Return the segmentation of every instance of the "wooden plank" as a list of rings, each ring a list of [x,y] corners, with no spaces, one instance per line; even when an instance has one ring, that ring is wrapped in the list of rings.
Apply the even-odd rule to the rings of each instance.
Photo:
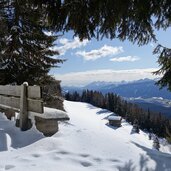
[[[51,136],[55,134],[58,130],[58,124],[57,120],[51,119],[49,119],[49,120],[38,117],[35,116],[35,122],[36,128],[46,136]]]
[[[28,128],[28,118],[27,103],[27,84],[23,84],[22,86],[21,84],[21,90],[20,105],[20,128],[22,131],[26,131]]]
[[[38,100],[28,99],[28,111],[39,113],[43,113],[44,112],[43,107],[43,101],[42,100]]]
[[[20,86],[12,86],[6,85],[8,86],[0,86],[0,94],[3,95],[9,95],[17,97],[20,97],[21,91]]]
[[[12,110],[16,112],[17,112],[21,111],[17,108],[12,107],[0,104],[0,112],[2,108],[2,110]]]
[[[21,86],[12,86],[8,85],[10,86],[6,85],[8,86],[0,86],[0,95],[12,96],[16,97],[20,97],[21,95]],[[38,99],[42,97],[41,89],[40,86],[28,86],[27,95],[28,98]]]
[[[10,108],[10,107],[13,108],[20,109],[20,99],[16,97],[8,97],[0,95],[0,104],[1,104]],[[27,99],[28,101],[28,111],[36,112],[39,113],[43,113],[43,102],[44,101],[40,100]]]
[[[0,104],[12,107],[13,108],[21,109],[20,108],[20,99],[19,98],[11,97],[1,96],[0,94]]]
[[[28,95],[26,96],[29,98],[38,99],[42,98],[42,94],[41,87],[39,86],[28,86],[28,91],[27,89],[28,93],[27,91]]]

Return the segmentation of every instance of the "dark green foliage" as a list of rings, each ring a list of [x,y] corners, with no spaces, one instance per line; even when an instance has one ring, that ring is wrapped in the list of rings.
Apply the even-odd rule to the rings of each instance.
[[[79,93],[75,92],[71,95],[69,92],[65,94],[65,98],[68,100],[75,101],[80,101],[89,103],[95,106],[110,110],[111,111],[123,117],[124,118],[136,128],[136,132],[138,133],[140,128],[150,132],[162,137],[166,137],[170,140],[171,134],[169,130],[171,130],[171,121],[159,113],[157,113],[153,112],[148,109],[148,111],[145,111],[138,106],[138,105],[128,102],[117,95],[112,93],[108,93],[104,96],[101,92],[93,91],[86,90],[81,93],[83,94],[77,94]]]
[[[150,134],[148,136],[150,141],[152,138],[152,133],[148,133]]]
[[[121,40],[125,40],[127,39],[133,42],[136,42],[140,45],[145,44],[152,40],[155,41],[154,28],[158,29],[162,28],[165,29],[169,27],[171,22],[170,15],[171,17],[171,5],[169,0],[157,0],[159,1],[154,0],[136,1],[138,0],[131,1],[133,0],[109,0],[105,1],[101,0],[78,0],[80,1],[72,0],[50,0],[43,0],[35,1],[37,0],[32,0],[28,2],[37,7],[41,8],[45,15],[46,23],[50,28],[60,32],[64,32],[66,31],[73,30],[75,35],[79,36],[81,40],[86,38],[90,39],[93,37],[100,38],[104,37],[114,38],[118,38]]]
[[[135,133],[139,133],[140,129],[139,131],[139,126],[138,121],[139,120],[135,119],[133,125],[132,132]]]
[[[169,88],[167,89],[171,91],[171,49],[164,47],[160,45],[158,45],[155,49],[153,53],[155,54],[159,54],[158,61],[159,64],[161,68],[158,71],[154,72],[154,74],[159,75],[163,75],[161,79],[156,83],[161,86],[161,88],[166,86],[167,87]]]
[[[171,129],[170,131],[168,127],[166,127],[166,138],[169,143],[171,143]]]
[[[40,80],[47,75],[51,67],[56,67],[58,63],[62,63],[63,60],[51,57],[59,53],[50,49],[57,37],[55,36],[49,36],[44,32],[49,30],[48,29],[45,22],[43,22],[45,19],[44,9],[38,8],[32,4],[32,1],[12,0],[5,0],[0,2],[0,12],[3,17],[0,21],[0,25],[4,25],[0,29],[0,71],[1,75],[0,80],[0,84],[11,84],[9,83],[22,84],[25,80],[30,84],[28,85],[40,84]]]
[[[160,145],[159,140],[156,136],[153,141],[153,148],[159,151],[160,147]]]
[[[42,93],[43,97],[42,97],[46,107],[56,108],[59,109],[64,110],[63,105],[63,100],[62,96],[61,91],[60,81],[56,80],[52,77],[48,75],[39,83],[41,83],[42,91]]]
[[[153,26],[160,28],[164,23],[159,19],[157,23],[153,22],[151,18],[154,14],[157,18],[157,12],[154,6],[158,4],[154,1],[146,1],[140,2],[142,1],[120,0],[122,1],[114,0],[103,1],[91,0],[86,0],[88,1],[82,0],[78,1],[72,0],[63,0],[65,1],[52,1],[52,3],[48,3],[47,1],[44,1],[51,11],[48,11],[48,18],[56,30],[61,31],[65,31],[74,30],[75,35],[79,36],[81,40],[85,38],[89,39],[93,37],[99,38],[107,37],[112,39],[114,38],[118,38],[121,40],[125,40],[127,39],[133,42],[137,42],[140,45],[145,44],[152,40],[155,40],[155,36],[153,32]],[[53,8],[53,2],[56,6]]]

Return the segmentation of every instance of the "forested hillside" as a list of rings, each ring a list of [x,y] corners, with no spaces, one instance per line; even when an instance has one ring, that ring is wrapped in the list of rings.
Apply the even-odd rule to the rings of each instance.
[[[126,101],[116,94],[110,93],[104,95],[100,92],[94,91],[85,90],[81,95],[76,92],[72,93],[73,94],[67,93],[65,94],[65,98],[68,100],[75,101],[86,102],[101,108],[107,109],[121,116],[126,119],[126,120],[132,124],[133,124],[135,120],[137,120],[140,127],[140,128],[154,133],[158,135],[158,136],[165,137],[170,140],[170,135],[169,131],[171,128],[171,120],[170,120],[165,117],[160,113],[156,113],[149,110],[147,111],[144,110],[137,105]]]

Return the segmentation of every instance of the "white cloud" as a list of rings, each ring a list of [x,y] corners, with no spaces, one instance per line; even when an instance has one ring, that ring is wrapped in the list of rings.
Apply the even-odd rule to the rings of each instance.
[[[159,69],[155,68],[150,68],[148,69],[141,69],[123,70],[109,70],[111,69],[105,70],[96,70],[81,72],[76,72],[64,74],[56,74],[55,77],[56,79],[61,80],[62,80],[62,85],[76,86],[85,85],[87,84],[95,81],[118,82],[125,80],[126,81],[130,81],[142,79],[146,78],[153,79],[159,77],[151,73]]]
[[[88,52],[84,51],[80,51],[76,52],[76,55],[83,57],[84,59],[88,61],[89,60],[96,60],[100,58],[109,56],[118,54],[124,52],[123,47],[114,47],[106,45],[105,45],[99,49],[92,50]]]
[[[79,48],[87,45],[88,41],[89,43],[88,39],[86,39],[82,41],[80,41],[78,37],[76,37],[72,40],[71,40],[64,38],[59,39],[58,42],[63,46],[56,46],[52,49],[55,50],[59,51],[60,55],[64,55],[65,54],[67,50]]]
[[[135,56],[125,56],[127,57],[122,57],[114,58],[110,59],[110,61],[115,62],[132,62],[140,60],[141,59]]]
[[[65,38],[61,38],[60,40],[59,38],[59,43],[63,45],[64,45],[68,44],[69,40]]]

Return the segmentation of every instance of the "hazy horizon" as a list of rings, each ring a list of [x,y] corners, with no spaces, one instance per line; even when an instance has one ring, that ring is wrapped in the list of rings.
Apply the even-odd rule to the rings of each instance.
[[[64,74],[56,74],[55,77],[57,80],[61,80],[61,85],[64,86],[80,86],[78,87],[84,86],[88,84],[96,81],[113,82],[120,82],[125,81],[127,82],[134,81],[147,78],[150,79],[155,79],[160,77],[153,74],[151,73],[157,70],[157,68],[149,68],[147,69],[141,69],[123,70],[95,70],[83,72],[76,72]]]

